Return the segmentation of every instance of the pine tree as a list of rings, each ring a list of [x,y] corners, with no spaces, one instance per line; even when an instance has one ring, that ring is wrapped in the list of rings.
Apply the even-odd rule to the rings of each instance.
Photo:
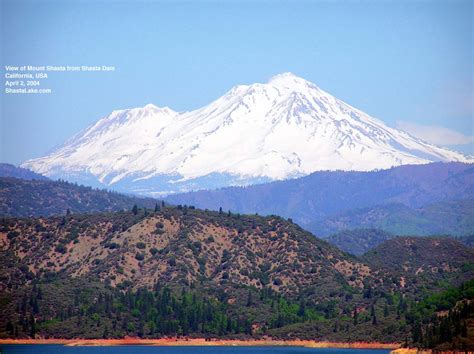
[[[6,325],[6,329],[5,327],[6,332],[10,334],[11,335],[15,334],[14,333],[14,328],[13,323],[9,320]]]
[[[364,293],[364,298],[371,299],[373,295],[372,292],[372,287],[369,287]]]
[[[301,299],[300,301],[298,310],[297,315],[300,317],[304,317],[305,315],[305,309],[306,305],[304,299]]]
[[[109,337],[109,333],[108,326],[106,325],[104,330],[103,333],[102,337],[103,339],[107,339]]]
[[[37,289],[37,293],[36,297],[38,300],[42,300],[43,296],[42,290],[40,286],[39,285]]]
[[[33,315],[33,313],[31,313],[30,316],[30,322],[29,320],[30,328],[30,336],[31,338],[35,338],[36,332],[36,326],[35,319]]]
[[[135,204],[132,209],[133,214],[136,215],[138,214],[138,206]]]
[[[420,323],[416,323],[413,327],[412,332],[413,342],[416,343],[422,343],[422,331]]]
[[[384,310],[384,317],[388,317],[389,315],[389,309],[387,305],[385,305]]]
[[[252,294],[250,290],[249,289],[247,301],[247,305],[245,306],[249,307],[253,305],[253,303]]]

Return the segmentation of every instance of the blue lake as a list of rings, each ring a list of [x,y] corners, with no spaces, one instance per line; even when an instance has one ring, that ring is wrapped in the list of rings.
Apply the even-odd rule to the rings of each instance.
[[[312,353],[319,354],[389,354],[389,350],[346,349],[317,349],[297,347],[206,347],[164,347],[142,346],[121,346],[99,347],[68,347],[60,345],[0,345],[0,354],[21,354],[25,353],[46,354],[68,353],[75,354],[83,354],[87,353],[98,354],[110,354],[114,353],[123,354],[187,354],[217,354],[221,353],[226,354],[241,354],[245,353],[254,354],[308,354]]]

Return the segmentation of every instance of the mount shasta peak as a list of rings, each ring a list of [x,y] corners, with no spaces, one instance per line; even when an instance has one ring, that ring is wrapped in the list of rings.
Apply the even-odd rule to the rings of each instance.
[[[52,178],[60,178],[96,186],[108,187],[125,192],[157,196],[193,190],[218,188],[233,185],[245,185],[297,177],[324,170],[347,170],[366,171],[408,164],[423,164],[435,161],[473,162],[474,158],[430,144],[391,127],[325,92],[312,83],[290,73],[274,76],[267,84],[237,85],[221,97],[204,107],[188,112],[176,112],[167,107],[161,108],[151,104],[144,107],[114,111],[76,135],[48,155],[24,162],[22,166]]]

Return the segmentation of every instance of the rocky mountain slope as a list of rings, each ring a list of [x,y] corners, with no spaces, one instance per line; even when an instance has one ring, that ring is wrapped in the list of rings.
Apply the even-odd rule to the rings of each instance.
[[[167,194],[189,190],[210,189],[232,185],[247,185],[265,181],[282,180],[324,170],[349,170],[366,171],[408,164],[423,164],[434,161],[450,161],[473,162],[472,158],[419,140],[402,131],[390,127],[325,92],[315,85],[290,73],[274,76],[267,84],[237,85],[224,95],[208,105],[193,111],[178,113],[167,107],[161,108],[151,105],[139,108],[114,111],[75,136],[49,155],[24,162],[22,166],[53,178],[60,178],[92,185],[112,186],[117,190],[145,194]]]
[[[43,219],[4,219],[1,233],[2,249],[17,257],[22,266],[29,272],[38,275],[50,272],[65,272],[72,276],[89,275],[115,286],[130,284],[135,288],[152,287],[157,283],[174,284],[188,286],[192,283],[207,280],[216,286],[228,283],[237,284],[259,288],[268,287],[285,294],[295,296],[305,289],[313,289],[322,298],[345,286],[362,287],[363,281],[372,277],[370,268],[356,260],[346,257],[342,252],[301,229],[296,225],[277,217],[242,216],[215,212],[205,212],[187,208],[166,208],[157,214],[141,210],[136,215],[131,211],[112,214],[73,215]],[[16,278],[14,269],[3,269],[8,274]],[[16,263],[9,267],[20,268]]]
[[[23,337],[41,335],[65,337],[121,337],[126,336],[157,337],[166,335],[225,336],[255,336],[270,335],[280,338],[304,338],[338,340],[396,341],[409,336],[416,322],[411,314],[416,308],[417,301],[447,286],[457,286],[473,277],[473,250],[459,243],[444,239],[429,240],[428,247],[423,239],[404,239],[386,247],[382,245],[361,259],[350,256],[308,233],[296,225],[279,217],[264,217],[204,211],[184,206],[162,208],[157,213],[135,208],[131,211],[105,214],[73,214],[62,217],[38,218],[2,218],[0,228],[0,337]],[[389,249],[392,254],[386,258],[384,249]],[[423,276],[415,274],[421,267]]]

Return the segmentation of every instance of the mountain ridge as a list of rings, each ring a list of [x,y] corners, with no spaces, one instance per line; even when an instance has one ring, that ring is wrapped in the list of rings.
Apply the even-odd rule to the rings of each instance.
[[[4,163],[0,163],[0,177],[8,177],[21,179],[28,180],[49,180],[48,178],[40,174],[34,172],[28,169],[18,167],[12,164]]]
[[[381,229],[399,235],[416,235],[420,236],[441,235],[445,234],[459,236],[466,236],[471,235],[474,231],[474,225],[472,217],[474,214],[474,199],[462,199],[458,200],[451,200],[432,203],[416,208],[411,208],[401,203],[396,203],[376,205],[371,207],[348,210],[325,218],[320,221],[316,221],[307,225],[308,230],[318,230],[318,233],[323,236],[329,233],[342,231],[348,229],[369,227]]]
[[[170,203],[194,205],[200,208],[217,210],[221,207],[226,210],[243,213],[275,214],[292,219],[305,228],[320,236],[338,231],[339,220],[336,216],[359,212],[365,208],[387,208],[387,204],[399,204],[413,215],[417,214],[416,210],[429,204],[474,198],[474,165],[451,162],[449,163],[434,163],[422,165],[406,165],[373,172],[346,172],[342,171],[330,172],[316,172],[310,175],[295,179],[244,187],[230,187],[209,191],[199,191],[173,195],[166,198]],[[360,224],[350,222],[344,228],[377,227],[369,223]],[[433,232],[447,232],[440,230],[433,229]],[[398,233],[396,229],[386,230]]]
[[[68,210],[73,213],[86,213],[118,211],[132,208],[134,204],[141,207],[146,207],[152,210],[157,204],[161,206],[161,201],[150,198],[143,198],[121,194],[104,189],[100,190],[64,181],[52,181],[47,179],[41,180],[27,180],[10,177],[0,177],[0,215],[3,217],[34,217],[43,216],[64,215]]]

